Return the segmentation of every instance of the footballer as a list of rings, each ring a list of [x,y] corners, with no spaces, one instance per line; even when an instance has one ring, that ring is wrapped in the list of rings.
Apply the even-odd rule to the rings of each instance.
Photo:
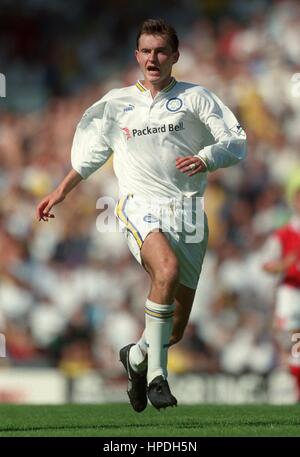
[[[132,254],[150,276],[151,286],[144,308],[145,312],[145,329],[138,342],[129,344],[120,350],[120,357],[128,376],[128,394],[133,410],[140,412],[147,408],[148,400],[157,409],[177,405],[177,400],[172,394],[168,383],[167,360],[168,348],[182,338],[188,321],[208,241],[208,228],[203,206],[203,197],[207,181],[207,174],[239,163],[246,155],[246,134],[233,114],[214,93],[198,85],[176,80],[172,75],[172,67],[179,60],[178,39],[175,29],[161,19],[148,19],[142,23],[137,38],[135,56],[144,77],[131,86],[112,90],[86,110],[76,129],[71,152],[72,169],[57,188],[37,205],[37,219],[45,221],[54,216],[52,210],[81,180],[86,179],[97,170],[113,155],[113,166],[119,185],[119,198],[115,212]],[[180,224],[185,216],[189,223]],[[189,236],[194,230],[198,236]]]

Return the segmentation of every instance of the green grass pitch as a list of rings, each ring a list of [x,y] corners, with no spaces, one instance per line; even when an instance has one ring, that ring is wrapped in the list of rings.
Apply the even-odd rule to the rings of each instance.
[[[159,412],[149,405],[143,413],[136,413],[126,404],[86,405],[72,404],[55,406],[39,405],[15,405],[1,404],[0,409],[0,437],[14,437],[18,436],[29,437],[59,437],[63,436],[72,437],[169,437],[210,437],[239,436],[249,437],[266,436],[300,436],[300,405],[273,406],[269,405],[181,405],[176,408],[170,408]]]

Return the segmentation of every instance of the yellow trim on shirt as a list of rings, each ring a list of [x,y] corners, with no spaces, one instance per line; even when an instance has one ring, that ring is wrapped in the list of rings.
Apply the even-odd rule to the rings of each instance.
[[[137,81],[136,83],[136,87],[142,92],[145,92],[147,89],[139,82],[141,81]]]
[[[177,81],[176,82],[175,78],[172,78],[172,79],[168,86],[165,86],[167,87],[163,89],[163,92],[168,92],[176,85]]]
[[[176,82],[175,78],[172,78],[171,82],[161,91],[164,92],[168,92],[176,85],[177,81]],[[142,84],[139,80],[138,80],[135,85],[141,92],[146,92],[147,90]]]

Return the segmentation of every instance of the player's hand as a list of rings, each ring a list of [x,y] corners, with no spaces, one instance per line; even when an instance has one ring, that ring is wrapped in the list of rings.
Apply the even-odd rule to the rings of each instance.
[[[299,251],[297,251],[287,255],[287,256],[281,259],[267,262],[263,265],[263,269],[267,272],[276,274],[285,272],[296,262],[299,257]]]
[[[189,156],[185,157],[177,157],[176,160],[176,168],[183,173],[186,173],[188,176],[192,176],[200,172],[206,172],[207,168],[204,162],[199,157],[195,156]]]
[[[55,218],[54,214],[50,212],[53,206],[59,203],[64,200],[65,196],[60,193],[56,190],[44,198],[38,205],[36,209],[36,216],[39,221],[43,220],[44,221],[48,221],[49,218]]]

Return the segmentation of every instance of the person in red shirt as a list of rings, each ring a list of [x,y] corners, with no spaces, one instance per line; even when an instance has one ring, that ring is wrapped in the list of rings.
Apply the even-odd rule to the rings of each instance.
[[[296,188],[295,188],[291,197],[291,202],[293,209],[293,213],[289,222],[285,225],[274,232],[267,243],[267,250],[269,254],[269,260],[263,264],[263,269],[267,272],[281,275],[277,289],[275,307],[275,327],[289,335],[288,345],[281,343],[282,349],[286,352],[288,349],[288,359],[289,369],[296,382],[297,394],[297,401],[300,402],[300,352],[296,349],[299,345],[294,344],[300,339],[300,181]]]

